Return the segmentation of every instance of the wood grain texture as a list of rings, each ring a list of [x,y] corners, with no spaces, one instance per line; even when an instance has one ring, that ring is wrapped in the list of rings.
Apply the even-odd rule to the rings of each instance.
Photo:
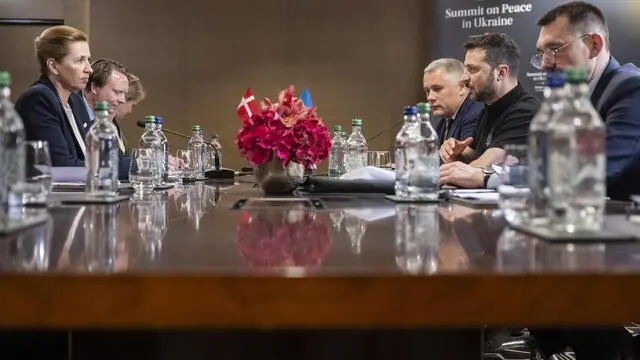
[[[181,328],[218,327],[470,327],[508,325],[610,325],[640,318],[640,294],[630,291],[640,279],[639,275],[537,275],[533,276],[469,275],[423,277],[375,276],[298,278],[190,275],[146,275],[127,274],[118,276],[50,275],[38,276],[0,275],[0,307],[7,310],[0,313],[0,327],[37,327],[52,328],[79,327],[85,328],[104,327],[130,328],[145,327]]]

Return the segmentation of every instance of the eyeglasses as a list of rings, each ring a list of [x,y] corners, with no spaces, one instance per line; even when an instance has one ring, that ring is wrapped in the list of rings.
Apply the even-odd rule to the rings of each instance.
[[[556,57],[559,52],[568,47],[575,42],[584,38],[592,34],[584,34],[559,47],[555,49],[545,49],[536,53],[531,57],[530,61],[531,65],[538,69],[543,69],[545,63],[548,64],[556,64]]]

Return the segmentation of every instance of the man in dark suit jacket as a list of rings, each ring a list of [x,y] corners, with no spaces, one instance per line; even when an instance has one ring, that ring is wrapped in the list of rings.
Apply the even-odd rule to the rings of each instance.
[[[630,195],[640,194],[640,70],[633,64],[620,65],[612,56],[591,97],[592,103],[604,120],[607,131],[607,195],[613,199],[628,200]]]
[[[634,163],[640,161],[640,70],[633,64],[620,65],[611,54],[609,43],[609,33],[604,15],[600,9],[591,4],[579,1],[574,1],[556,7],[543,16],[538,23],[541,29],[537,44],[539,56],[532,58],[533,65],[545,70],[563,70],[567,67],[574,66],[587,68],[590,78],[589,85],[591,102],[605,123],[606,131],[607,177],[607,195],[615,199],[628,199],[630,194],[640,193],[640,187],[635,179],[640,177],[633,169],[639,166]]]
[[[484,103],[470,99],[468,95],[469,89],[460,82],[464,71],[464,64],[458,60],[449,58],[442,58],[433,61],[424,70],[423,84],[427,99],[431,106],[432,116],[441,118],[435,126],[441,146],[446,139],[452,138],[463,140],[472,137],[481,112],[484,108]]]
[[[631,64],[621,66],[611,55],[609,43],[609,33],[604,15],[598,7],[582,1],[573,1],[558,6],[549,11],[537,22],[541,29],[537,44],[538,54],[532,58],[532,65],[544,70],[562,70],[570,66],[586,68],[590,77],[589,86],[591,102],[603,119],[606,129],[607,181],[607,193],[611,198],[618,199],[628,198],[630,194],[639,193],[640,167],[640,70]],[[631,337],[623,326],[609,328],[587,329],[531,329],[533,335],[547,356],[561,351],[568,346],[572,347],[578,359],[597,359],[601,360],[630,358]]]
[[[118,123],[114,120],[118,110],[126,101],[126,96],[129,89],[129,76],[128,71],[122,64],[110,59],[103,58],[91,62],[93,72],[90,76],[86,86],[82,93],[88,114],[92,121],[96,118],[93,108],[93,104],[97,101],[106,101],[109,105],[109,117],[113,122],[118,132],[119,139],[119,154],[121,163],[128,164],[129,160],[124,143],[124,139]],[[127,174],[129,169],[126,167]]]

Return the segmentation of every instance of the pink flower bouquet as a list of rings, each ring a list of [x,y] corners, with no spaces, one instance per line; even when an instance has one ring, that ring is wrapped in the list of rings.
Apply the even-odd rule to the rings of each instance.
[[[242,127],[237,136],[236,143],[242,155],[255,165],[265,164],[275,155],[286,168],[291,161],[302,165],[307,169],[313,169],[322,161],[328,158],[331,145],[330,132],[316,112],[316,107],[310,108],[306,107],[300,99],[295,96],[295,87],[291,84],[287,89],[280,91],[277,104],[265,97],[260,104],[260,112],[252,115],[250,120],[244,122]]]

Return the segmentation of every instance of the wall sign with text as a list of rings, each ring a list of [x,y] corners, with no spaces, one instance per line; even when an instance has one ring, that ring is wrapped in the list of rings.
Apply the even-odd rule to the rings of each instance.
[[[519,79],[525,88],[539,93],[542,89],[545,81],[544,73],[530,65],[529,60],[536,51],[536,43],[540,28],[536,24],[539,18],[554,6],[567,2],[565,0],[437,0],[436,17],[433,29],[436,36],[434,58],[451,57],[464,61],[464,51],[462,44],[471,36],[491,32],[500,32],[508,34],[518,43],[521,51],[521,63],[519,73]],[[620,63],[632,62],[640,66],[640,48],[626,45],[635,43],[640,36],[640,27],[635,25],[635,19],[640,17],[640,0],[594,0],[590,2],[602,9],[608,22],[612,52]]]

